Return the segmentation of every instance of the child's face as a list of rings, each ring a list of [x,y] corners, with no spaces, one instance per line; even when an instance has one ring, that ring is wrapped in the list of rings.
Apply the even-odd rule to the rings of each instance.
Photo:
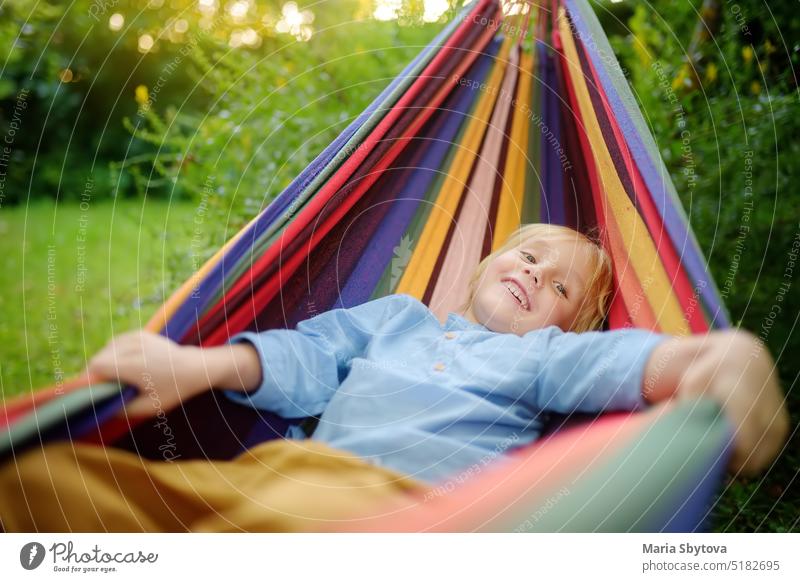
[[[580,309],[592,271],[590,251],[586,243],[578,241],[531,238],[489,262],[477,287],[472,304],[464,316],[496,332],[523,335],[529,331],[555,325],[565,331],[570,330]]]

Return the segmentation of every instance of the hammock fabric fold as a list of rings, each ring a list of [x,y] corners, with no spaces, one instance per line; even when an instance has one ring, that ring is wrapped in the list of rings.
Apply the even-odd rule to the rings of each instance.
[[[153,317],[146,328],[180,342],[213,347],[242,331],[290,327],[325,310],[356,305],[392,293],[406,293],[424,301],[439,318],[461,307],[473,268],[523,222],[552,222],[583,230],[598,227],[614,265],[615,291],[607,327],[638,327],[683,336],[728,326],[728,317],[662,160],[596,17],[585,0],[557,0],[504,15],[498,1],[477,0],[465,8],[375,100],[267,208],[212,257]],[[732,434],[713,403],[702,402],[663,405],[639,414],[614,414],[558,433],[439,486],[413,504],[386,517],[354,519],[349,528],[388,531],[692,531],[702,527],[727,459]],[[63,385],[5,402],[0,421],[7,435],[0,443],[0,454],[11,454],[33,441],[67,438],[126,448],[146,457],[159,458],[160,428],[117,414],[136,390],[112,388],[95,378],[77,378]],[[303,422],[245,408],[209,391],[168,415],[172,438],[182,457],[229,458],[265,439],[282,437],[289,426]]]

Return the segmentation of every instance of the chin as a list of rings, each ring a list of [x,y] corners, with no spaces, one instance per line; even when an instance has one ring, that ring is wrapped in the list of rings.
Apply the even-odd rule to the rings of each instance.
[[[491,331],[499,333],[512,333],[521,335],[527,331],[528,324],[522,319],[530,313],[526,311],[522,312],[513,306],[509,306],[506,302],[498,302],[488,307],[488,309],[476,309],[476,313],[479,317],[479,321]]]

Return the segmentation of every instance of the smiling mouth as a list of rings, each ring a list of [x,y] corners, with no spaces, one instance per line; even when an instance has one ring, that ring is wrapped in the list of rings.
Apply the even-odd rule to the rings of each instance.
[[[530,309],[530,301],[526,292],[514,279],[504,279],[502,283],[524,310],[529,311]]]

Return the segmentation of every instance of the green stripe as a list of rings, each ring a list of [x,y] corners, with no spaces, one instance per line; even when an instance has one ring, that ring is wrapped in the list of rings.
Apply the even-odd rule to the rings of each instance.
[[[121,386],[116,383],[102,383],[73,391],[39,406],[16,421],[12,423],[7,432],[0,433],[0,456],[3,456],[37,438],[44,432],[66,422],[68,418],[94,407],[111,398],[120,395]]]

